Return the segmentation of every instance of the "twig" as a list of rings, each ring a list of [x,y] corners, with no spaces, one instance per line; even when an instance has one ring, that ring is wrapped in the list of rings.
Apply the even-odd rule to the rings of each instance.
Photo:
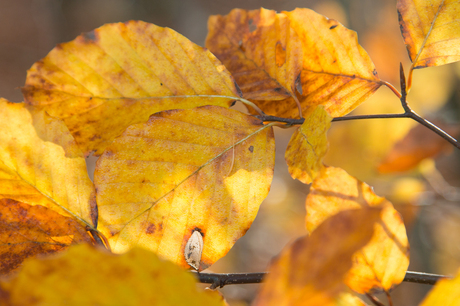
[[[223,274],[215,273],[203,273],[191,272],[196,276],[200,283],[205,283],[212,284],[210,287],[213,289],[220,287],[221,288],[227,285],[236,284],[248,284],[261,283],[264,277],[265,277],[269,274],[267,272],[255,273],[227,273]],[[423,284],[433,285],[440,279],[445,278],[449,278],[448,276],[433,274],[419,272],[415,272],[407,271],[404,280],[405,282],[409,282]]]
[[[374,305],[379,306],[386,306],[381,302],[374,296],[368,293],[365,294]]]

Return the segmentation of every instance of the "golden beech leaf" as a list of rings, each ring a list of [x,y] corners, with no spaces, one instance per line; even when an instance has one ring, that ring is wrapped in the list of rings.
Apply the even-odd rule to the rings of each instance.
[[[451,306],[460,306],[460,271],[458,271],[456,276],[452,279],[442,279],[438,281],[425,298],[419,306],[436,306],[440,305]]]
[[[427,158],[435,157],[443,152],[452,150],[452,146],[446,141],[438,135],[421,124],[418,124],[408,132],[406,136],[397,142],[378,167],[378,171],[382,173],[402,172],[410,170],[418,165],[422,161]],[[437,126],[454,137],[458,136],[460,130],[460,126],[456,125],[448,125],[441,122],[434,122]]]
[[[412,68],[421,68],[446,64],[460,60],[460,3],[456,0],[437,0],[427,1],[405,0],[398,0],[397,6],[400,23],[400,27],[410,58],[413,63]]]
[[[317,105],[324,105],[326,110],[333,116],[345,115],[352,110],[380,87],[382,83],[371,60],[363,48],[358,44],[356,33],[347,29],[335,20],[331,20],[308,9],[299,9],[289,12],[276,13],[265,9],[250,11],[235,9],[226,16],[211,16],[208,23],[209,32],[206,45],[226,66],[235,77],[242,89],[246,98],[251,99],[268,114],[273,115],[294,117],[298,115],[297,100],[305,114],[312,112]],[[296,87],[301,87],[301,92],[293,91]]]
[[[285,153],[285,158],[288,165],[289,172],[293,178],[297,179],[306,184],[310,184],[319,173],[323,167],[323,157],[327,154],[328,144],[326,134],[331,125],[332,117],[323,109],[325,108],[319,105],[305,120],[301,127],[296,130],[292,136]]]
[[[208,21],[208,35],[206,39],[206,47],[217,56],[232,73],[243,92],[245,98],[259,100],[282,100],[294,96],[296,83],[300,75],[302,63],[302,46],[286,15],[278,14],[274,11],[262,8],[258,10],[233,9],[227,16],[215,15],[210,17]]]
[[[77,221],[69,217],[63,216],[45,207],[39,205],[33,206],[10,199],[2,198],[0,202],[0,275],[4,276],[16,270],[25,259],[33,256],[44,254],[48,254],[64,250],[70,245],[80,243],[91,243],[91,240],[86,231]]]
[[[207,106],[188,110],[174,110],[161,112],[151,116],[147,123],[132,125],[108,147],[97,163],[95,173],[100,228],[109,240],[113,252],[123,252],[136,245],[142,246],[184,267],[190,267],[184,254],[185,248],[190,239],[187,257],[201,271],[226,254],[236,241],[248,230],[256,215],[260,204],[268,193],[273,174],[275,147],[272,126],[262,124],[260,120],[237,111],[215,106]],[[201,250],[201,263],[198,258]]]
[[[375,224],[380,218],[381,208],[375,208],[367,207],[362,209],[353,209],[341,212],[327,219],[312,232],[310,236],[306,236],[297,240],[291,245],[283,250],[276,260],[269,266],[270,273],[264,281],[255,305],[309,305],[313,306],[336,305],[340,294],[346,290],[343,280],[347,272],[352,266],[352,255],[369,242],[372,236]],[[341,299],[347,299],[343,295]]]
[[[404,224],[399,214],[390,202],[383,198],[376,196],[368,185],[350,176],[342,169],[330,167],[324,167],[320,175],[313,182],[306,203],[307,216],[306,221],[307,229],[311,232],[325,220],[341,211],[346,210],[367,207],[382,207],[381,219],[375,226],[374,234],[370,242],[359,252],[354,255],[352,269],[348,272],[345,282],[351,289],[359,293],[365,293],[374,288],[388,290],[394,285],[399,284],[404,278],[409,262],[409,245]]]
[[[288,17],[293,27],[301,39],[304,53],[301,81],[303,96],[301,102],[305,109],[321,104],[333,116],[341,116],[350,112],[377,90],[382,84],[375,69],[374,65],[366,52],[358,43],[356,32],[349,30],[337,21],[327,18],[308,9],[298,8],[291,12],[284,12]]]
[[[35,259],[27,261],[18,275],[14,278],[0,282],[0,297],[3,293],[5,303],[9,305],[163,305],[226,305],[219,295],[201,291],[196,286],[196,281],[192,275],[172,263],[161,260],[154,254],[144,249],[136,248],[123,255],[115,255],[88,245],[79,245],[70,248],[67,252],[60,256],[42,259]]]
[[[96,225],[95,196],[94,186],[89,178],[84,157],[68,130],[62,121],[52,118],[42,111],[31,110],[23,103],[13,103],[0,98],[0,178],[2,182],[0,186],[0,198],[10,198],[31,205],[41,205],[51,209],[65,216],[70,216],[92,227]]]
[[[125,23],[107,24],[91,32],[79,36],[73,41],[58,45],[44,58],[34,64],[28,72],[25,86],[23,92],[27,103],[44,109],[53,117],[61,118],[66,124],[85,154],[92,152],[99,156],[113,139],[121,134],[129,125],[147,121],[150,115],[161,110],[191,108],[204,105],[230,106],[231,101],[240,97],[240,93],[227,69],[207,50],[194,44],[173,30],[140,21],[130,21]]]

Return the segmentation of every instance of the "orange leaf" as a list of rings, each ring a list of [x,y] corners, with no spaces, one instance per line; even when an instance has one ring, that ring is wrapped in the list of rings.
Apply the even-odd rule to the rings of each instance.
[[[365,207],[382,207],[383,209],[380,222],[376,224],[374,234],[369,244],[353,257],[353,266],[346,278],[346,283],[350,288],[359,293],[364,293],[374,288],[389,290],[392,286],[400,283],[404,278],[409,262],[409,245],[404,224],[398,212],[394,209],[392,204],[383,198],[376,196],[368,185],[350,176],[342,169],[330,167],[325,167],[313,183],[306,201],[307,214],[306,221],[308,231],[313,230],[329,217],[336,214],[340,211]]]
[[[199,232],[203,241],[195,234],[193,245],[199,246],[192,258],[200,270],[204,269],[226,254],[236,241],[248,230],[256,215],[260,204],[268,193],[273,174],[275,149],[272,127],[264,125],[257,119],[237,111],[215,106],[207,106],[189,110],[177,110],[161,112],[151,116],[147,123],[132,125],[108,147],[96,164],[95,181],[101,229],[108,238],[113,251],[123,252],[136,245],[143,246],[184,267],[188,267],[184,252],[187,243],[194,232]],[[201,265],[198,259],[202,244]]]
[[[379,208],[366,208],[343,211],[327,219],[312,232],[310,236],[306,236],[297,240],[290,246],[284,249],[275,261],[271,264],[270,273],[264,281],[261,291],[254,305],[336,305],[335,299],[346,289],[343,282],[344,277],[352,265],[352,255],[366,244],[371,239],[375,222],[378,222],[381,211]]]
[[[397,6],[399,17],[401,31],[412,62],[412,68],[419,68],[442,65],[454,62],[460,60],[460,3],[455,0],[436,0],[428,1],[398,0]]]
[[[293,27],[301,39],[304,52],[303,65],[301,80],[303,96],[301,102],[305,109],[322,104],[332,117],[345,115],[355,108],[380,87],[381,83],[374,65],[366,52],[358,43],[356,33],[346,28],[338,22],[327,18],[308,9],[298,8],[291,12],[284,12],[290,20]]]
[[[437,134],[422,125],[418,124],[408,132],[408,133],[404,138],[397,142],[378,167],[379,172],[384,173],[401,172],[410,170],[418,165],[422,161],[427,158],[435,157],[442,152],[448,151],[452,149],[451,145]],[[436,126],[437,126],[455,137],[460,133],[460,126],[447,125],[440,122],[435,122]]]
[[[95,224],[95,217],[94,186],[88,176],[85,160],[82,153],[62,121],[52,118],[42,111],[29,110],[24,103],[12,103],[0,98],[0,152],[0,198],[14,199],[30,205],[41,205],[51,209],[65,216],[70,216],[91,227]]]
[[[327,154],[328,144],[326,134],[331,125],[332,117],[323,109],[325,108],[319,105],[312,114],[307,117],[301,127],[296,130],[292,136],[285,153],[285,158],[288,165],[289,172],[293,178],[297,179],[306,184],[310,184],[319,173],[323,167],[323,157]]]
[[[281,100],[295,96],[296,81],[300,76],[302,61],[302,46],[286,15],[278,14],[274,11],[262,9],[249,11],[241,9],[235,9],[225,16],[217,15],[209,17],[208,24],[208,35],[206,41],[206,45],[223,63],[232,73],[243,92],[245,98],[257,100]]]
[[[91,243],[91,240],[85,230],[78,222],[71,218],[63,216],[45,207],[39,205],[33,206],[12,200],[4,198],[0,200],[0,265],[0,275],[5,275],[17,269],[22,262],[27,258],[43,254],[48,254],[64,250],[70,245],[80,243]]]
[[[155,254],[143,249],[134,249],[128,253],[120,256],[99,250],[87,245],[73,246],[62,256],[42,260],[36,259],[26,262],[18,276],[7,281],[0,282],[0,294],[3,293],[3,300],[10,305],[175,305],[226,305],[221,297],[216,294],[209,294],[198,289],[194,277],[182,269],[169,262],[160,260]]]
[[[460,306],[460,271],[458,271],[456,276],[452,279],[442,279],[438,281],[425,298],[419,306],[439,306],[437,305]]]
[[[335,20],[331,20],[308,9],[297,9],[291,12],[276,13],[265,9],[251,11],[239,10],[232,10],[228,16],[211,16],[208,23],[209,32],[206,45],[227,67],[232,72],[243,91],[246,98],[251,99],[268,114],[273,115],[294,117],[298,115],[297,102],[299,100],[303,112],[307,114],[313,111],[317,105],[324,105],[326,110],[333,116],[341,116],[351,111],[381,86],[381,82],[369,57],[362,47],[358,44],[356,34],[344,27]],[[300,93],[293,90],[299,85],[302,89]]]
[[[207,50],[194,44],[173,30],[140,21],[130,21],[125,23],[107,24],[91,32],[79,36],[73,41],[58,45],[43,59],[34,64],[28,73],[23,92],[27,103],[45,109],[51,116],[63,119],[83,151],[88,155],[92,150],[98,155],[131,124],[145,122],[151,114],[163,110],[181,108],[191,108],[203,105],[229,106],[232,100],[238,99],[240,95],[232,77],[223,65]]]

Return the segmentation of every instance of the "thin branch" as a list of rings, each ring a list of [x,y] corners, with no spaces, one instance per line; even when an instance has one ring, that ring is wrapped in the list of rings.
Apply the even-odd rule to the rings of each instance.
[[[372,303],[377,306],[386,306],[381,302],[374,296],[368,293],[365,294]]]
[[[227,273],[223,274],[215,273],[205,273],[189,272],[195,275],[199,282],[211,284],[210,288],[214,289],[219,287],[221,288],[227,285],[236,284],[250,284],[261,283],[268,274],[267,272],[255,273]],[[404,280],[405,282],[409,282],[423,284],[433,285],[439,280],[443,278],[450,278],[447,276],[427,273],[407,271]]]

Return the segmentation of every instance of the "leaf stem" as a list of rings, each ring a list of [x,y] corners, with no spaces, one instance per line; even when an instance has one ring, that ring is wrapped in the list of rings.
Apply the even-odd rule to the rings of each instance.
[[[204,283],[211,284],[210,288],[213,289],[217,288],[221,288],[227,285],[238,284],[252,284],[261,283],[268,274],[268,272],[246,273],[198,273],[193,271],[189,273],[193,273],[200,283]],[[421,284],[434,285],[439,280],[445,278],[452,278],[447,276],[442,275],[418,272],[407,271],[405,277],[403,281]]]

